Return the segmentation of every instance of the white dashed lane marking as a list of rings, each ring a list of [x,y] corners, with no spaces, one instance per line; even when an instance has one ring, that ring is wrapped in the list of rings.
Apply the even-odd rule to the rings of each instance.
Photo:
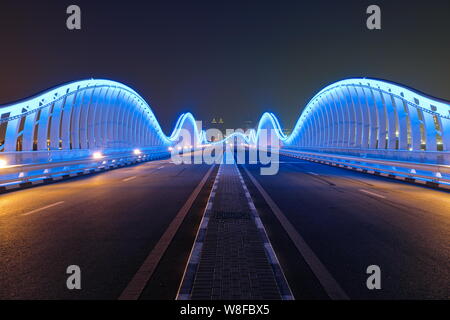
[[[60,201],[37,209],[30,211],[26,213],[22,214],[22,216],[26,216],[43,211],[43,210],[51,208],[64,203],[64,201]]]
[[[385,199],[386,197],[382,195],[369,191],[363,189],[359,189],[359,191],[360,191],[367,194],[377,197]]]
[[[132,176],[127,178],[126,178],[121,181],[125,182],[130,181],[136,178],[136,176]]]

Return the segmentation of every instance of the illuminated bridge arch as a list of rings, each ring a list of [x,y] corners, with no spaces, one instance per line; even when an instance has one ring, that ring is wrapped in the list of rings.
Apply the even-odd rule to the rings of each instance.
[[[273,128],[283,147],[305,149],[323,152],[372,155],[395,159],[443,162],[443,155],[448,160],[450,145],[450,104],[393,83],[374,79],[356,78],[339,81],[324,88],[307,104],[290,135],[285,136],[277,119],[272,113],[263,113],[257,128],[244,138],[251,143],[257,142],[261,130]],[[97,80],[91,79],[66,84],[20,102],[0,107],[0,153],[43,151],[54,154],[59,150],[76,154],[79,150],[147,148],[166,148],[180,142],[181,128],[191,132],[191,139],[185,143],[193,147],[205,142],[205,133],[199,131],[194,118],[190,113],[181,114],[170,137],[164,134],[149,105],[132,89],[120,83],[108,80]]]
[[[178,138],[180,128],[188,126],[195,128],[196,124],[192,115],[188,113],[181,115],[171,136],[167,137],[163,132],[150,107],[140,95],[130,88],[120,83],[108,80],[97,80],[91,79],[66,84],[20,102],[0,107],[0,152],[32,151],[73,150],[114,149],[140,147],[166,147],[173,144]]]
[[[346,148],[388,150],[429,151],[450,151],[450,105],[446,102],[431,98],[410,89],[385,81],[362,78],[344,80],[332,84],[320,91],[308,104],[302,113],[290,137],[284,142],[288,145],[293,145],[306,148],[313,147]]]
[[[443,163],[450,163],[450,106],[449,102],[430,97],[411,89],[386,81],[362,78],[354,78],[336,82],[324,88],[312,98],[302,112],[290,136],[285,136],[274,113],[264,113],[260,120],[256,133],[251,133],[248,138],[256,142],[259,138],[260,129],[274,128],[281,144],[285,148],[293,148],[320,152],[346,154],[360,156],[377,157],[411,161]]]

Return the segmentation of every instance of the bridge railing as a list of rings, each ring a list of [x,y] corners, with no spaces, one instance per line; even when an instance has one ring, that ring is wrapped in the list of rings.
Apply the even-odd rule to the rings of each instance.
[[[101,171],[145,161],[159,159],[170,155],[169,151],[165,148],[148,148],[132,152],[138,149],[130,150],[113,151],[109,150],[106,154],[101,153],[93,154],[92,151],[85,150],[69,158],[63,158],[54,157],[54,151],[47,153],[48,156],[47,161],[33,162],[29,160],[37,160],[34,156],[37,152],[33,152],[33,157],[27,158],[28,162],[19,164],[10,164],[0,167],[0,191],[4,191],[26,185],[35,184]],[[23,151],[14,155],[9,154],[11,160],[15,156],[24,156]],[[6,156],[2,154],[2,159]]]
[[[293,148],[295,149],[307,152],[311,152],[332,154],[352,156],[364,158],[384,159],[388,160],[410,162],[434,164],[450,164],[450,152],[434,151],[419,151],[372,149],[363,149],[335,147],[315,147],[313,148]]]
[[[302,150],[283,148],[280,152],[280,154],[322,163],[339,166],[340,167],[356,169],[360,171],[387,176],[399,177],[405,180],[429,182],[433,185],[439,185],[450,186],[450,165],[434,164],[401,161],[352,156],[327,153],[306,151]]]
[[[133,154],[134,150],[139,150],[144,153],[152,153],[164,151],[168,151],[166,147],[147,147],[145,148],[112,148],[100,149],[102,148],[94,149],[64,150],[34,151],[29,151],[7,152],[0,153],[0,159],[6,161],[9,166],[16,165],[49,164],[48,163],[69,161],[90,159],[95,152],[100,152],[105,156],[111,156],[125,154]]]

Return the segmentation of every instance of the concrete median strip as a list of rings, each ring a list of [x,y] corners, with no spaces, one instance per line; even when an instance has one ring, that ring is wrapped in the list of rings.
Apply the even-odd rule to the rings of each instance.
[[[245,195],[252,212],[254,220],[261,235],[264,240],[264,247],[267,255],[271,264],[281,296],[282,300],[294,300],[294,297],[275,252],[270,241],[265,228],[263,224],[249,192],[245,182],[241,174],[238,169],[239,178],[245,192]]]
[[[274,251],[271,245],[257,211],[236,164],[221,164],[220,168],[207,204],[204,214],[177,296],[177,300],[270,299],[292,300],[293,296]]]
[[[212,190],[210,193],[206,207],[197,233],[195,241],[190,253],[186,267],[184,271],[181,283],[177,293],[176,300],[188,300],[190,296],[194,282],[195,274],[199,263],[203,245],[204,238],[209,221],[213,201],[215,197],[215,192],[220,176],[221,172],[219,168],[218,174],[217,172],[213,185]]]

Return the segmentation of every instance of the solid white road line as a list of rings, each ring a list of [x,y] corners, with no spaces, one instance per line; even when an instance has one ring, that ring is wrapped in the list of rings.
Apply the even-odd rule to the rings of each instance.
[[[126,178],[121,181],[126,182],[134,179],[138,176],[132,176],[127,178]]]
[[[137,300],[142,293],[160,261],[183,221],[195,200],[205,184],[216,165],[212,165],[200,182],[191,194],[183,206],[179,211],[157,243],[126,287],[120,296],[118,300]]]
[[[247,198],[248,204],[253,214],[255,224],[256,224],[261,234],[263,239],[268,239],[264,243],[265,250],[271,264],[272,265],[276,265],[279,269],[281,276],[279,277],[276,276],[276,282],[279,288],[282,300],[294,300],[294,297],[281,265],[273,248],[266,230],[261,220],[258,212],[256,208],[249,192],[246,184],[236,164],[234,164],[240,179],[243,188]]]
[[[349,298],[339,284],[308,245],[296,229],[282,212],[281,210],[250,172],[244,166],[244,169],[251,180],[273,212],[302,256],[330,298],[334,300],[348,300]]]
[[[37,209],[30,211],[26,213],[22,214],[22,216],[25,216],[33,214],[44,210],[50,208],[64,203],[66,201],[60,201]]]
[[[201,220],[200,225],[197,231],[194,243],[191,249],[187,263],[183,272],[183,274],[175,299],[178,300],[189,300],[190,294],[185,292],[187,291],[191,292],[195,277],[195,273],[190,275],[189,271],[195,268],[195,265],[199,263],[200,258],[203,246],[204,240],[199,237],[200,233],[205,231],[207,229],[208,225],[213,202],[216,194],[214,191],[211,191]],[[212,190],[215,190],[215,186],[217,189],[218,182],[220,178],[221,166],[223,165],[219,165],[218,171],[214,180]]]
[[[161,166],[157,168],[158,170],[164,168],[166,166]]]
[[[318,176],[319,174],[312,172],[307,172],[310,174]]]
[[[385,199],[386,197],[382,195],[380,195],[376,193],[362,189],[359,189],[359,191],[360,191],[367,194],[377,197]]]

